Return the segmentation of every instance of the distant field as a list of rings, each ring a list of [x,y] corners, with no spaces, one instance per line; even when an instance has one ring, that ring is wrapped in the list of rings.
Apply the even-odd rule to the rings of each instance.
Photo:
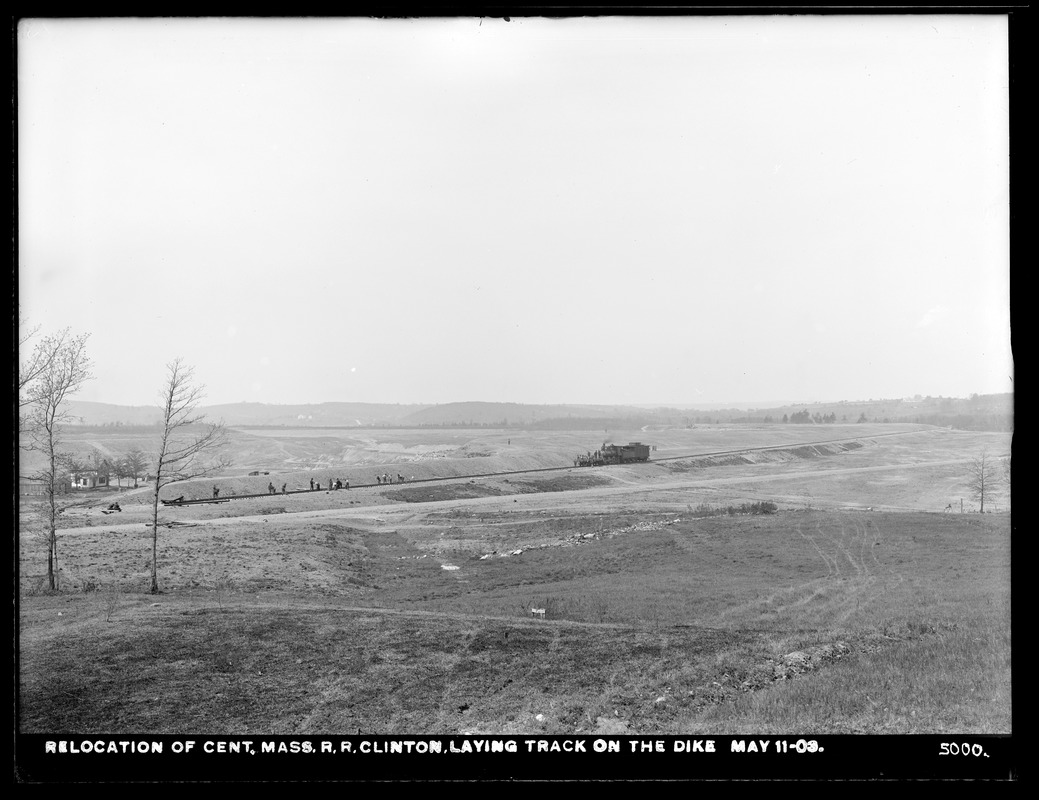
[[[865,426],[763,426],[761,430],[627,432],[610,440],[656,443],[658,463],[477,478],[477,473],[566,465],[586,434],[516,436],[502,432],[415,432],[362,442],[364,457],[442,481],[290,495],[163,511],[158,564],[162,595],[146,594],[151,555],[145,491],[123,493],[121,514],[101,515],[108,494],[69,510],[58,544],[64,591],[51,595],[40,588],[45,566],[29,517],[23,517],[20,569],[21,732],[278,733],[736,733],[1010,733],[1010,514],[947,513],[944,507],[967,495],[965,465],[978,451],[1008,451],[1009,435]],[[819,440],[862,434],[855,447],[787,450],[714,459],[694,454]],[[393,462],[391,452],[451,447],[452,457]],[[274,483],[314,474],[271,462]],[[741,504],[775,502],[774,514],[740,514]],[[224,490],[247,489],[256,478],[227,476]],[[990,501],[1004,510],[1010,502],[1004,491]]]
[[[620,443],[642,441],[657,447],[654,457],[662,458],[724,449],[788,444],[794,442],[874,436],[920,430],[925,426],[898,424],[833,425],[703,425],[688,429],[580,431],[576,432],[448,429],[384,430],[337,428],[231,428],[224,454],[233,464],[233,475],[243,475],[252,470],[277,470],[284,473],[417,463],[434,459],[475,458],[499,456],[510,459],[527,458],[534,465],[569,465],[577,454],[597,449],[605,441]],[[135,447],[149,453],[157,449],[156,433],[122,433],[118,428],[80,432],[72,426],[65,435],[67,450],[86,458],[95,449],[110,457],[119,457]],[[35,466],[34,453],[21,453],[26,471]],[[958,432],[958,437],[974,437],[980,434]]]

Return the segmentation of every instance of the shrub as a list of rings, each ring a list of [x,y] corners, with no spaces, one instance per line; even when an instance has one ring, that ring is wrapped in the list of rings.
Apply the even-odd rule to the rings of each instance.
[[[779,509],[773,501],[760,501],[762,502],[746,503],[736,506],[729,505],[723,508],[715,508],[707,504],[700,504],[695,509],[689,508],[690,514],[694,517],[699,518],[726,515],[730,516],[743,515],[763,515],[776,513]]]
[[[112,617],[117,609],[119,604],[120,596],[120,588],[114,582],[104,587],[102,594],[102,601],[105,614],[106,622],[111,622]]]

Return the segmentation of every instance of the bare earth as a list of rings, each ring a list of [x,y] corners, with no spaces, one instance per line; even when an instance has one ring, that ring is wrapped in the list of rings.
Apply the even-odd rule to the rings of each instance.
[[[266,729],[273,732],[353,731],[688,732],[767,724],[761,716],[712,718],[747,693],[776,692],[776,680],[851,671],[851,658],[869,659],[893,642],[927,642],[977,604],[1009,602],[1009,491],[985,500],[996,516],[961,513],[975,510],[965,488],[965,467],[977,452],[1009,453],[1009,435],[892,425],[772,427],[755,432],[715,430],[632,432],[613,439],[656,444],[650,464],[574,469],[572,456],[599,445],[590,435],[504,432],[393,432],[380,444],[378,436],[307,457],[326,466],[299,471],[267,462],[269,476],[236,475],[164,488],[163,497],[207,497],[215,483],[223,496],[275,487],[307,488],[311,477],[350,479],[351,490],[303,492],[160,510],[158,571],[163,594],[150,596],[151,542],[149,487],[89,497],[65,513],[58,539],[62,595],[40,593],[46,563],[31,518],[23,514],[20,563],[24,730],[89,729],[95,724],[154,731],[160,716],[125,710],[116,718],[94,722],[99,706],[75,710],[37,696],[32,673],[62,668],[47,646],[54,638],[113,636],[113,657],[140,631],[166,630],[161,646],[190,648],[198,624],[214,625],[208,636],[226,635],[242,670],[273,633],[260,634],[253,646],[234,638],[289,613],[297,615],[286,653],[267,652],[255,689],[269,699],[254,709],[239,705],[207,720],[208,730]],[[566,636],[571,655],[607,671],[585,688],[569,685],[582,670],[571,662],[558,694],[535,675],[495,688],[478,674],[516,668],[486,660],[472,649],[483,634],[504,642],[533,637],[522,652],[552,654]],[[860,708],[826,724],[836,732],[931,732],[964,725],[976,713],[955,703],[922,703],[918,714],[878,704],[875,688]],[[290,653],[328,630],[364,649],[332,652],[313,666],[321,696],[292,689]],[[227,669],[170,653],[193,666],[182,697],[168,700],[168,731],[194,730],[208,712],[186,699]],[[1009,674],[986,666],[994,681],[977,729],[1009,731]],[[375,679],[397,681],[403,693],[371,704],[345,698]],[[764,517],[723,511],[773,502],[777,512]],[[417,694],[431,679],[439,687],[436,701],[424,711]],[[636,644],[649,636],[658,659],[643,663]],[[408,477],[404,484],[370,485],[381,472]],[[597,631],[612,631],[609,656],[600,651]],[[465,648],[448,656],[439,649],[460,636]],[[335,668],[344,657],[356,664],[349,679]],[[411,665],[391,679],[390,664],[403,657]],[[191,630],[179,627],[184,614],[200,614]],[[396,625],[411,638],[398,641],[383,624]],[[117,497],[121,513],[101,513]],[[546,608],[546,619],[532,618],[530,608]],[[244,615],[224,634],[228,615]],[[318,637],[315,651],[334,646]],[[310,628],[295,630],[305,612]],[[779,450],[728,452],[783,445]]]

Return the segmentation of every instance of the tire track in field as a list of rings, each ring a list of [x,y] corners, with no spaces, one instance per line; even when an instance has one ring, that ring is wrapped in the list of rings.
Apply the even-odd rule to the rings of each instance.
[[[865,577],[864,581],[855,597],[855,607],[851,607],[850,600],[844,611],[837,619],[842,623],[877,600],[885,591],[880,574],[882,567],[875,555],[874,540],[870,532],[873,520],[866,520],[853,520],[851,524],[852,529],[851,536],[858,544],[859,557],[858,561]]]
[[[837,558],[828,554],[815,538],[805,533],[799,520],[796,529],[801,538],[808,543],[825,566],[827,574],[797,584],[793,586],[776,590],[763,599],[759,598],[726,609],[719,613],[717,619],[721,621],[734,616],[738,617],[754,609],[760,609],[753,621],[760,622],[767,618],[775,619],[776,615],[794,609],[800,609],[819,598],[824,597],[841,574]]]
[[[824,528],[821,522],[817,522],[814,533],[806,534],[799,526],[799,533],[808,538],[821,550],[823,545],[833,548],[835,562],[846,561],[845,573],[838,572],[829,583],[826,601],[813,607],[811,611],[826,620],[828,624],[842,623],[861,610],[863,606],[877,597],[872,588],[877,580],[861,557],[857,557],[849,545],[855,546],[852,540],[857,539],[857,521],[851,521],[850,527],[841,519],[837,528]],[[817,540],[821,540],[823,544],[818,544]]]
[[[856,541],[860,541],[861,537],[857,536],[858,530],[857,521],[852,520],[850,526],[851,532],[847,531],[844,521],[842,521],[840,533],[835,539],[838,550],[844,555],[854,572],[854,578],[865,579],[869,577],[869,570],[865,564],[860,545],[860,551],[857,556],[853,552]]]
[[[823,521],[817,521],[811,529],[799,522],[796,529],[799,536],[825,569],[825,574],[773,592],[768,596],[728,608],[719,614],[719,619],[738,618],[751,612],[753,621],[798,620],[800,624],[818,627],[842,624],[881,596],[883,589],[878,585],[880,565],[873,550],[868,528],[858,520],[850,520],[847,524],[841,520],[836,527],[823,525]]]
[[[868,525],[860,520],[853,520],[852,524],[855,530],[856,536],[858,543],[858,549],[860,562],[864,565],[872,559],[873,565],[868,568],[874,571],[877,566],[875,558],[873,558],[872,546],[867,546],[868,530]]]
[[[884,532],[876,519],[870,519],[864,529],[864,535],[869,547],[871,558],[875,566],[875,572],[881,574],[886,586],[887,579],[893,578],[897,584],[905,583],[905,576],[900,572],[884,565],[877,556],[877,548],[884,546]]]
[[[849,519],[841,521],[838,530],[824,530],[818,527],[818,534],[831,540],[851,566],[855,575],[836,584],[830,604],[819,611],[830,617],[833,624],[843,624],[881,598],[886,590],[886,584],[882,579],[883,567],[876,556],[872,531],[873,520]]]
[[[839,578],[841,574],[836,555],[832,557],[825,552],[819,542],[812,536],[806,534],[800,521],[797,523],[797,531],[801,538],[808,542],[827,566],[826,579]],[[821,523],[816,522],[816,529],[821,532]]]

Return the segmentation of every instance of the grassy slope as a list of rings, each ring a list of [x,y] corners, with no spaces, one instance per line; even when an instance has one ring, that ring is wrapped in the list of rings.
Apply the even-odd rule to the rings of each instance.
[[[131,733],[576,732],[1010,732],[1009,518],[1005,515],[877,514],[814,511],[753,518],[673,519],[634,516],[602,530],[601,514],[538,520],[518,519],[431,516],[426,527],[377,530],[285,519],[224,532],[171,531],[164,540],[161,564],[167,595],[98,592],[22,598],[20,730]],[[93,569],[99,583],[147,572],[147,537],[90,533],[63,540],[63,562],[82,575]],[[587,544],[529,549],[516,557],[499,555],[511,541],[537,541],[531,530],[556,541],[593,533]],[[526,618],[531,603],[550,610],[544,623]]]

